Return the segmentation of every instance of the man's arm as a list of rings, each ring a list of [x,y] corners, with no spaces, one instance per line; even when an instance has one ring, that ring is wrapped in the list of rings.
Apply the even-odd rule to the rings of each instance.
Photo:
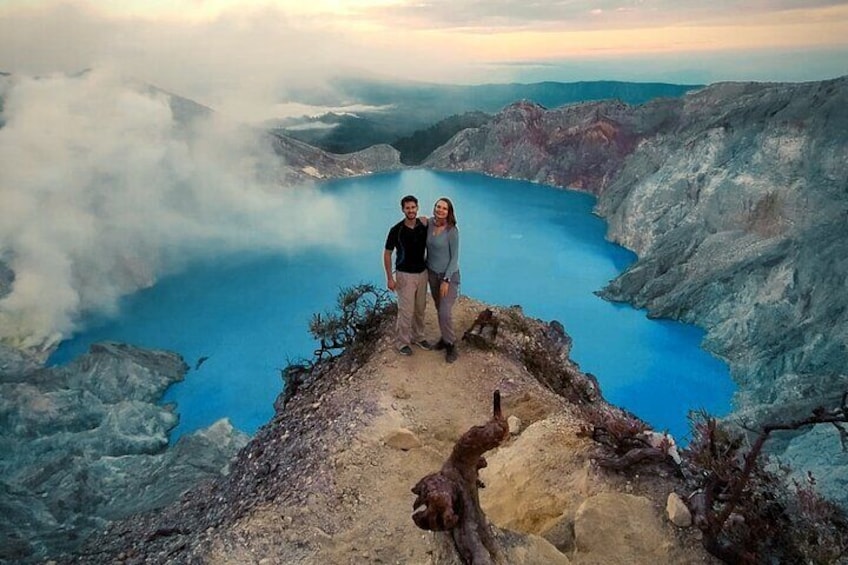
[[[392,251],[388,250],[384,250],[383,257],[384,268],[386,275],[386,286],[390,291],[394,291],[396,286],[395,280],[392,271],[392,266],[391,262],[392,256]]]

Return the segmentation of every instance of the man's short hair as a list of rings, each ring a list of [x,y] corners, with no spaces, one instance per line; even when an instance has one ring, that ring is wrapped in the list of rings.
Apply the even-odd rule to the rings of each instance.
[[[412,202],[418,205],[418,200],[415,196],[411,195],[406,195],[408,196],[404,196],[401,200],[401,208],[403,208],[407,202]]]

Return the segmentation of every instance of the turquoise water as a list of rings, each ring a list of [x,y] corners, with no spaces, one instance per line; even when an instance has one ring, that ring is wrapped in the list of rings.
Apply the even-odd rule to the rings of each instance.
[[[572,357],[584,371],[597,375],[606,399],[630,410],[660,430],[668,430],[683,441],[688,432],[687,415],[690,409],[705,409],[718,416],[727,413],[734,387],[725,364],[698,348],[704,332],[695,327],[669,321],[649,320],[643,311],[601,300],[594,294],[636,258],[630,251],[605,241],[605,222],[591,213],[594,197],[524,182],[495,179],[475,174],[439,173],[419,170],[328,182],[319,188],[339,201],[350,214],[345,237],[337,246],[314,247],[293,253],[242,255],[197,264],[125,299],[118,319],[89,321],[88,330],[61,344],[51,362],[62,363],[87,350],[91,343],[108,339],[179,352],[191,367],[185,381],[170,387],[165,400],[177,403],[180,420],[171,440],[228,416],[236,427],[251,434],[273,416],[273,402],[283,387],[279,371],[292,360],[311,357],[314,346],[307,329],[312,313],[332,309],[339,288],[367,281],[383,286],[382,249],[388,227],[401,219],[398,200],[409,192],[419,197],[422,213],[429,213],[438,196],[450,196],[456,207],[461,237],[462,293],[495,305],[521,305],[528,316],[560,321],[573,339]]]

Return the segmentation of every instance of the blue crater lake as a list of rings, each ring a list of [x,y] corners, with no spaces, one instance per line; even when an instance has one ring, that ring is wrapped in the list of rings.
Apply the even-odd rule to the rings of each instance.
[[[677,322],[648,319],[644,311],[602,300],[594,294],[636,259],[633,253],[605,240],[606,222],[591,213],[596,199],[588,195],[524,182],[495,179],[481,175],[414,170],[323,183],[318,189],[337,200],[349,212],[348,238],[337,247],[315,247],[287,253],[261,253],[215,258],[158,281],[154,286],[123,299],[119,317],[109,320],[89,320],[85,331],[62,343],[50,363],[62,363],[84,352],[96,341],[111,340],[179,352],[191,367],[186,379],[167,390],[165,401],[177,403],[180,422],[171,439],[209,425],[225,416],[244,432],[253,433],[273,416],[273,402],[283,388],[280,371],[289,361],[310,357],[315,345],[307,330],[312,313],[332,310],[339,288],[369,281],[383,288],[382,250],[388,228],[401,219],[399,201],[404,194],[415,193],[428,216],[437,197],[447,196],[455,203],[461,236],[462,293],[493,305],[521,305],[527,315],[545,320],[559,320],[573,339],[572,357],[584,371],[597,376],[606,399],[637,414],[658,430],[667,430],[686,443],[689,410],[704,409],[715,415],[727,414],[734,389],[727,366],[700,348],[703,330]]]

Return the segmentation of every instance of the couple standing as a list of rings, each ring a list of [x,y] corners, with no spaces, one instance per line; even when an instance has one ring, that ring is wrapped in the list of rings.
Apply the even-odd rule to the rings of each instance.
[[[418,217],[418,199],[409,194],[400,201],[404,219],[390,229],[385,245],[383,259],[388,289],[397,293],[398,310],[397,327],[397,342],[401,355],[412,355],[411,344],[427,349],[446,350],[446,361],[452,364],[457,358],[452,318],[452,310],[458,295],[460,280],[458,259],[459,255],[459,237],[453,205],[448,198],[439,198],[434,205],[432,218]],[[433,346],[423,337],[425,303],[428,283],[436,307],[441,335],[439,341]],[[391,259],[393,250],[396,256],[394,274]]]

